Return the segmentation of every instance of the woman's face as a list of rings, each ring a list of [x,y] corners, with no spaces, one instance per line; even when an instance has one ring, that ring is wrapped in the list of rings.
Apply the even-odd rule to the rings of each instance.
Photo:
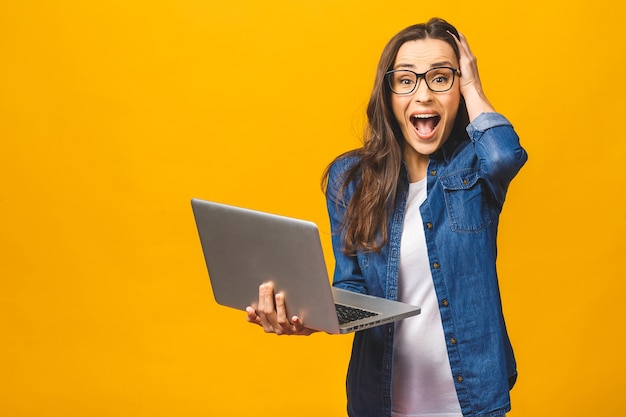
[[[460,91],[457,79],[450,90],[443,92],[433,92],[427,86],[423,78],[419,78],[418,83],[414,92],[406,95],[392,94],[391,101],[394,115],[402,131],[406,144],[404,153],[406,162],[411,170],[413,162],[421,162],[422,167],[429,156],[442,146],[451,134],[456,117],[460,101]],[[393,69],[407,69],[421,74],[434,67],[444,66],[459,69],[459,64],[453,49],[447,42],[437,39],[425,39],[421,40],[409,41],[401,46],[396,56]]]

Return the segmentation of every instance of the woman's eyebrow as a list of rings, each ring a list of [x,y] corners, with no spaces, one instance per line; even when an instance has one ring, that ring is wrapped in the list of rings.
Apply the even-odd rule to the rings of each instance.
[[[440,67],[444,66],[445,67],[450,66],[448,67],[452,67],[454,65],[449,61],[442,61],[438,62],[435,62],[430,64],[430,68]],[[400,63],[395,66],[395,69],[402,68],[414,69],[417,68],[416,65],[409,63]]]
[[[430,66],[431,68],[445,66],[453,66],[453,64],[451,62],[447,61],[440,61],[442,62],[438,62],[430,64]]]

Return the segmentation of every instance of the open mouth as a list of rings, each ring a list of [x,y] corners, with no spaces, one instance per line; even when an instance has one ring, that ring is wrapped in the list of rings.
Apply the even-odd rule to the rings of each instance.
[[[441,119],[440,115],[434,114],[413,114],[410,118],[411,122],[416,130],[420,135],[428,136],[435,130]]]

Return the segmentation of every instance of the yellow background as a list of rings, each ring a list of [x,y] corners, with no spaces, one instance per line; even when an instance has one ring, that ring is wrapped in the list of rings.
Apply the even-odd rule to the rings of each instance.
[[[195,196],[312,220],[321,225],[328,262],[332,264],[324,199],[318,184],[323,169],[335,155],[357,146],[378,56],[387,40],[400,29],[433,16],[445,17],[466,34],[478,59],[485,89],[493,104],[513,121],[531,160],[512,185],[501,222],[499,267],[505,312],[519,363],[520,378],[513,395],[513,416],[623,416],[626,364],[624,357],[624,254],[626,231],[624,100],[623,15],[610,0],[504,2],[500,0],[426,3],[361,0],[120,0],[66,1],[3,0],[0,11],[0,416],[345,416],[344,378],[352,336],[273,337],[246,323],[243,313],[215,305],[188,201]]]

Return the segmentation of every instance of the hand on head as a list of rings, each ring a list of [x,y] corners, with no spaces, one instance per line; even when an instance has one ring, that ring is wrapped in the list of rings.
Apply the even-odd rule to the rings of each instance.
[[[288,320],[284,294],[281,293],[275,294],[273,285],[269,283],[260,284],[258,305],[256,309],[250,306],[246,308],[248,322],[256,324],[262,327],[266,333],[274,333],[278,335],[309,335],[315,331],[304,326],[299,317],[295,316]]]
[[[469,116],[471,121],[482,112],[491,112],[495,111],[487,99],[484,93],[478,71],[477,63],[477,59],[470,49],[467,40],[463,34],[459,32],[458,38],[450,32],[447,32],[454,38],[459,50],[459,60],[460,74],[459,78],[460,86],[460,91],[465,100]]]

